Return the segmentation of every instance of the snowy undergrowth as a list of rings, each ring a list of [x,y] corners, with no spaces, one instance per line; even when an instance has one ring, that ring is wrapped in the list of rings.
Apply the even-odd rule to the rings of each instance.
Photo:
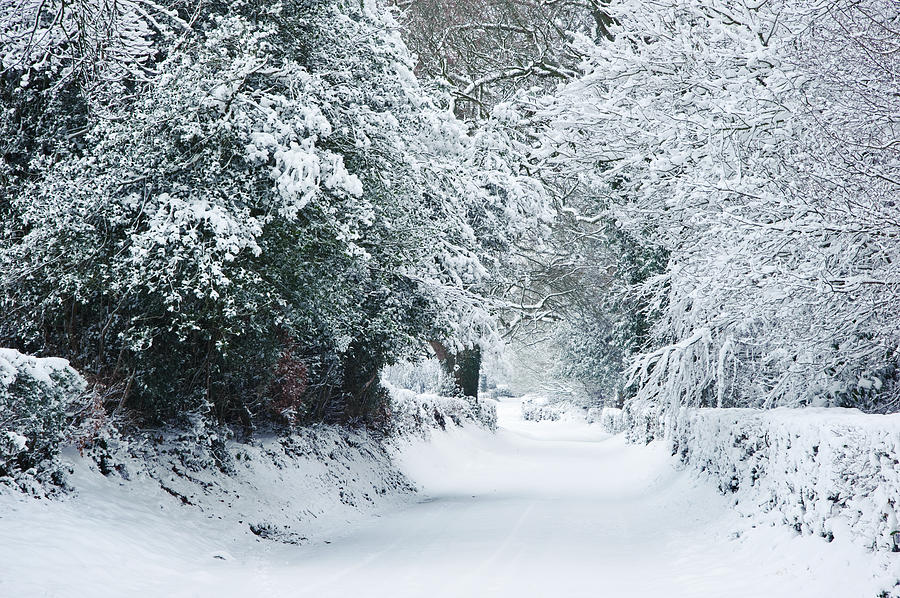
[[[523,419],[527,421],[585,421],[587,414],[587,410],[571,401],[561,400],[554,401],[542,396],[527,396],[522,400],[521,409]]]
[[[587,417],[588,424],[599,424],[604,431],[611,434],[618,434],[624,430],[623,409],[606,407],[604,408],[592,408],[588,410]]]
[[[900,510],[900,416],[866,415],[851,409],[780,409],[769,411],[742,409],[706,409],[686,411],[669,432],[673,446],[687,466],[712,478],[722,493],[733,494],[738,509],[753,516],[761,512],[796,529],[798,533],[818,535],[827,539],[847,539],[876,551],[896,551],[895,539],[900,542],[898,520]]]
[[[462,426],[469,423],[491,430],[497,430],[497,417],[495,401],[475,398],[449,397],[426,393],[418,394],[412,391],[386,384],[392,396],[392,426],[395,436],[428,436],[433,429],[446,429],[448,425]]]
[[[0,490],[7,486],[40,497],[53,488],[61,481],[62,472],[54,458],[59,444],[64,439],[68,408],[86,387],[85,381],[64,359],[32,357],[11,349],[1,348],[0,353]]]

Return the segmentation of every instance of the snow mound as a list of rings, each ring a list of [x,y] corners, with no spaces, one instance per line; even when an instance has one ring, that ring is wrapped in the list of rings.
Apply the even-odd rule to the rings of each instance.
[[[705,409],[684,411],[669,433],[674,449],[688,466],[713,478],[722,493],[734,493],[738,507],[755,513],[766,512],[804,534],[814,534],[828,539],[847,538],[872,550],[897,551],[900,540],[900,415],[867,415],[853,409],[814,409],[807,408],[764,411],[748,409]]]

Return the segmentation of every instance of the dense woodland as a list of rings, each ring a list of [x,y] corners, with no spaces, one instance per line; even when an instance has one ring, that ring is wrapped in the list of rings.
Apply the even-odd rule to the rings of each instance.
[[[596,405],[725,406],[850,406],[881,413],[900,409],[900,6],[892,0],[583,0],[405,0],[389,6],[373,0],[198,1],[194,0],[3,0],[0,4],[0,345],[34,355],[65,357],[89,382],[81,410],[95,410],[147,426],[197,415],[249,429],[262,422],[382,422],[390,416],[379,374],[386,365],[437,354],[461,391],[472,395],[481,353],[537,341],[554,359],[547,376],[577,381]],[[29,416],[0,403],[0,424]]]

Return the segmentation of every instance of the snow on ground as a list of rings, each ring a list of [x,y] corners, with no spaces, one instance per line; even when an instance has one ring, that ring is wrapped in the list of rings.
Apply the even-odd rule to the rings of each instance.
[[[886,581],[877,577],[889,555],[872,555],[855,546],[796,534],[787,527],[752,527],[752,519],[741,518],[709,484],[673,467],[674,461],[661,443],[635,447],[582,422],[523,422],[519,400],[503,400],[498,407],[500,430],[495,434],[469,426],[432,434],[431,440],[409,440],[397,451],[398,464],[423,490],[416,504],[399,504],[375,517],[337,527],[301,546],[262,541],[237,526],[202,517],[195,509],[160,504],[158,487],[142,498],[99,477],[69,502],[0,501],[0,596],[166,596],[467,597],[471,596],[649,598],[663,597],[874,598]]]

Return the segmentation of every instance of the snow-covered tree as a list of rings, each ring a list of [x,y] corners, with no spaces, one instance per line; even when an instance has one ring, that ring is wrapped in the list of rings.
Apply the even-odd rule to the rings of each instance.
[[[0,69],[20,75],[19,86],[24,87],[42,82],[58,86],[75,79],[96,99],[110,101],[114,96],[129,93],[136,82],[147,81],[154,73],[154,65],[160,50],[157,39],[171,37],[190,29],[190,24],[179,13],[189,14],[194,7],[181,3],[144,0],[7,0],[0,4]]]
[[[450,91],[450,108],[464,118],[475,119],[488,118],[496,104],[510,99],[522,90],[534,87],[549,89],[557,83],[573,77],[578,58],[567,41],[572,31],[589,31],[593,21],[588,3],[566,0],[549,2],[530,0],[399,0],[401,20],[407,32],[406,39],[418,58],[418,73],[438,82]]]
[[[437,108],[413,76],[410,56],[389,13],[376,4],[322,0],[255,7],[239,3],[210,7],[197,15],[190,35],[160,42],[163,58],[132,100],[108,107],[114,113],[90,119],[79,150],[29,157],[33,175],[10,199],[0,255],[4,294],[0,333],[2,341],[34,351],[66,355],[103,385],[115,387],[119,403],[162,418],[204,405],[215,406],[219,417],[242,419],[273,405],[291,418],[368,418],[384,400],[376,378],[381,367],[430,339],[461,348],[492,332],[493,316],[479,295],[493,255],[519,233],[515,215],[530,214],[532,195],[520,191],[528,179],[496,159],[452,116]]]
[[[895,234],[891,211],[898,194],[896,97],[898,59],[896,5],[882,0],[811,2],[800,0],[752,5],[724,0],[676,0],[654,3],[610,2],[611,40],[580,39],[577,46],[585,56],[584,75],[542,106],[546,140],[542,154],[548,169],[578,174],[597,190],[596,212],[575,213],[585,220],[605,218],[642,245],[669,253],[667,270],[641,286],[658,318],[654,327],[654,348],[634,361],[633,381],[639,397],[679,405],[851,404],[886,409],[894,399],[878,388],[890,386],[896,362],[897,330],[891,312],[897,285]]]

